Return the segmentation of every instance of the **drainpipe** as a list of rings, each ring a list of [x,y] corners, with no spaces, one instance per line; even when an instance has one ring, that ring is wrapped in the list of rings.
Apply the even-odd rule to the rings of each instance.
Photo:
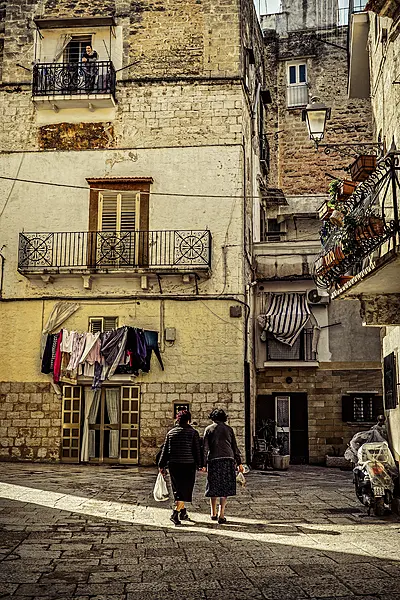
[[[3,288],[4,274],[4,270],[5,258],[2,252],[4,245],[0,250],[1,267],[0,276],[0,298],[2,298],[3,294]]]

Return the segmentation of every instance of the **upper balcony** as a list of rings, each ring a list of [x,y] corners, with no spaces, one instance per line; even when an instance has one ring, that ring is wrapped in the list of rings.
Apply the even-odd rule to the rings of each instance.
[[[53,63],[40,63],[33,66],[33,74],[32,96],[37,109],[52,109],[57,112],[64,108],[79,108],[86,107],[92,112],[97,109],[115,106],[116,72],[113,63],[109,61],[98,61],[90,63],[73,62]]]
[[[211,247],[212,239],[210,231],[179,230],[159,231],[116,231],[20,233],[19,241],[18,271],[28,277],[35,277],[56,274],[128,273],[137,272],[141,273],[154,272],[185,273],[208,272],[211,266]]]
[[[400,265],[399,217],[398,196],[400,189],[399,173],[400,169],[400,153],[392,148],[391,152],[378,163],[377,169],[362,183],[356,189],[336,213],[334,221],[326,222],[321,231],[322,251],[314,264],[314,277],[319,287],[331,288],[334,297],[358,297],[400,293],[400,279],[399,275]]]

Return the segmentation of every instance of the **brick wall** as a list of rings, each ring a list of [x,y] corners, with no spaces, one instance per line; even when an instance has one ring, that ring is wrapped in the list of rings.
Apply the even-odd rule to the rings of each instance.
[[[371,426],[358,423],[353,425],[342,421],[342,396],[351,391],[376,390],[382,392],[381,371],[376,369],[366,370],[332,370],[305,368],[281,368],[270,368],[265,371],[258,373],[257,390],[258,394],[267,395],[274,393],[307,393],[308,401],[309,455],[310,463],[324,463],[326,453],[331,453],[332,446],[340,446],[343,453],[348,442],[357,431],[366,430]],[[286,383],[286,377],[290,377],[294,381],[290,384]],[[342,439],[342,444],[332,443]]]

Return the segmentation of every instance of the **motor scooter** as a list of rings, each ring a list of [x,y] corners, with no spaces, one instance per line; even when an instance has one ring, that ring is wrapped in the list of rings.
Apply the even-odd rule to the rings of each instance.
[[[363,443],[357,451],[358,461],[353,471],[354,475],[355,491],[358,498],[368,509],[368,516],[372,510],[376,516],[383,516],[386,510],[390,510],[391,504],[393,497],[394,483],[397,476],[397,468],[387,442],[382,440],[382,442]]]

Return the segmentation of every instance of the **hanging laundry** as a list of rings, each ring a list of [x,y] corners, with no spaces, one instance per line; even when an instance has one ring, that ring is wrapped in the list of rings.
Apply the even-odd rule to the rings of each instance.
[[[59,383],[60,377],[62,357],[61,346],[63,335],[63,331],[62,329],[58,335],[58,336],[55,356],[53,368],[53,379],[54,383]]]
[[[161,355],[158,344],[158,331],[152,331],[144,330],[145,339],[146,341],[147,351],[145,363],[145,367],[142,369],[145,373],[150,371],[150,367],[152,351],[154,351],[162,370],[164,371],[164,367]]]
[[[48,375],[51,371],[52,349],[53,348],[54,334],[48,334],[46,340],[45,347],[42,360],[41,372]]]
[[[110,332],[106,339],[102,340],[101,353],[105,362],[105,371],[104,378],[107,379],[113,375],[121,360],[125,352],[128,329],[129,327],[125,326]]]
[[[86,339],[87,333],[76,333],[73,340],[73,345],[71,354],[70,361],[67,367],[67,371],[75,371],[77,368],[85,346]]]

